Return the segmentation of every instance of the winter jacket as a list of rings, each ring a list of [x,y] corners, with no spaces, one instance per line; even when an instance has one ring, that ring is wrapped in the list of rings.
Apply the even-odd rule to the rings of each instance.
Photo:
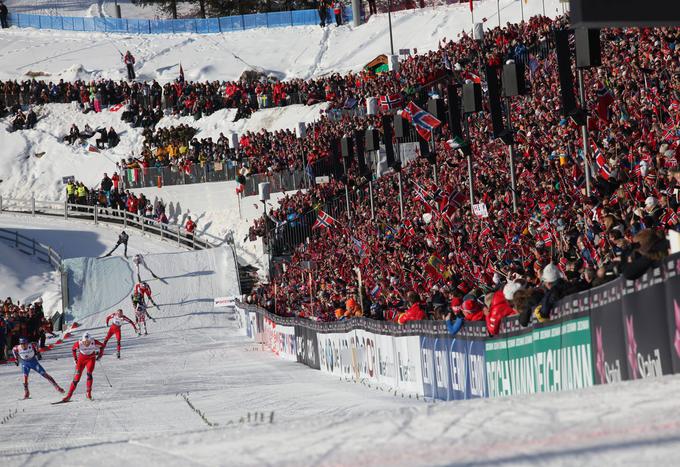
[[[426,315],[419,304],[415,303],[404,313],[398,317],[398,324],[404,324],[409,321],[417,321],[426,319]]]
[[[503,317],[518,314],[509,304],[504,295],[502,290],[499,290],[494,293],[491,304],[489,308],[489,312],[486,317],[486,324],[489,335],[493,336],[498,334]]]

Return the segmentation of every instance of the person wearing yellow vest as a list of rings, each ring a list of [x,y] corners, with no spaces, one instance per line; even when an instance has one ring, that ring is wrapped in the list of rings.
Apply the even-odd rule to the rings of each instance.
[[[87,199],[88,191],[87,189],[82,182],[81,182],[78,187],[77,186],[76,193],[77,203],[83,205],[87,204]]]
[[[68,203],[74,204],[76,200],[75,197],[75,193],[76,189],[73,181],[69,181],[66,186],[66,190],[67,198]]]

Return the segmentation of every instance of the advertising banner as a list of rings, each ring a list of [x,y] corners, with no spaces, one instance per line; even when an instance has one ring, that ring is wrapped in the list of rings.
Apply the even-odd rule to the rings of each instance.
[[[297,325],[295,327],[295,332],[297,352],[297,361],[304,364],[313,369],[320,369],[318,349],[317,334],[315,331],[303,326]]]
[[[593,385],[593,375],[590,324],[588,316],[521,332],[519,334],[487,341],[485,345],[486,355],[486,371],[489,397],[547,392],[586,387]]]
[[[669,345],[671,356],[673,372],[680,373],[680,258],[676,257],[675,258],[666,260],[664,266],[666,303],[665,305],[668,329]]]
[[[621,297],[623,280],[618,279],[610,283],[592,290],[590,302],[591,336],[591,344],[594,354],[595,384],[609,384],[630,379],[626,359],[626,345],[623,322]]]
[[[590,317],[586,316],[558,324],[538,329],[534,329],[533,334],[536,381],[536,392],[552,392],[584,388],[592,386],[594,381],[592,359],[590,321]]]
[[[421,336],[421,348],[423,383],[424,396],[444,400],[460,400],[483,397],[487,397],[484,358],[484,342],[459,338],[453,338],[449,333],[436,336]]]
[[[655,377],[672,373],[673,366],[671,359],[666,307],[666,295],[661,268],[656,268],[647,272],[642,278],[635,281],[626,281],[623,286],[622,312],[626,343],[626,351],[628,370],[631,379]]]
[[[272,351],[276,355],[282,359],[290,361],[297,361],[297,354],[295,332],[295,328],[291,326],[278,325],[269,319],[264,319],[264,342]]]

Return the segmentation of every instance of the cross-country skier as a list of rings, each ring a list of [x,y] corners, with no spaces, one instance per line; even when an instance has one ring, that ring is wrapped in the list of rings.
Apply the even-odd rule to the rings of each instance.
[[[95,361],[101,359],[104,353],[104,344],[95,339],[86,331],[79,341],[74,344],[72,348],[73,357],[76,365],[75,374],[69,390],[67,394],[62,400],[62,402],[69,402],[81,377],[83,370],[87,370],[86,393],[86,398],[93,399],[91,394],[93,379],[93,373],[95,366]]]
[[[137,329],[138,336],[142,335],[141,334],[141,330],[142,324],[144,327],[144,335],[148,335],[146,321],[147,317],[156,323],[156,320],[148,313],[146,304],[142,301],[136,305],[135,313],[136,317]]]
[[[122,231],[119,235],[118,240],[115,246],[110,252],[105,255],[105,257],[109,257],[122,243],[124,246],[124,255],[127,259],[127,248],[129,236],[128,235],[125,231]]]
[[[136,267],[138,282],[142,282],[140,275],[140,266],[144,266],[144,268],[156,279],[160,279],[148,266],[145,261],[143,256],[140,254],[136,254],[133,258],[133,263]]]
[[[160,310],[159,306],[155,303],[152,297],[152,292],[150,286],[145,282],[141,282],[136,284],[133,291],[132,298],[133,307],[136,309],[138,303],[146,304],[145,297],[147,297],[152,304],[159,310]]]
[[[121,327],[126,321],[131,324],[137,333],[139,334],[137,327],[133,321],[124,314],[122,309],[118,309],[118,310],[106,317],[106,325],[109,326],[109,322],[112,322],[103,343],[105,347],[111,337],[115,336],[117,341],[117,350],[116,355],[120,360],[121,340]]]
[[[15,358],[15,363],[18,367],[20,364],[24,377],[24,399],[28,399],[30,396],[28,384],[28,379],[30,370],[35,371],[49,381],[55,388],[59,392],[64,393],[64,391],[44,369],[38,361],[42,358],[40,353],[35,343],[29,343],[27,339],[23,337],[19,339],[19,344],[13,348],[13,354]]]

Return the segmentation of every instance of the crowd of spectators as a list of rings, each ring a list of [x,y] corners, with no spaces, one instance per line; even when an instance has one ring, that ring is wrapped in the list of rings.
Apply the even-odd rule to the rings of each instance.
[[[4,362],[11,354],[11,349],[17,345],[20,337],[26,337],[30,342],[34,342],[41,348],[45,347],[46,339],[48,334],[54,336],[53,332],[52,322],[45,317],[43,309],[43,302],[41,298],[31,304],[26,303],[21,304],[17,301],[15,304],[10,296],[0,304],[0,362]]]
[[[248,298],[276,313],[329,321],[361,316],[405,322],[414,319],[484,320],[490,334],[496,334],[503,317],[518,313],[522,324],[546,319],[562,296],[605,283],[618,276],[636,279],[669,252],[664,233],[677,228],[680,203],[680,173],[677,168],[680,109],[680,32],[676,29],[607,29],[602,31],[603,66],[586,73],[590,165],[593,181],[591,197],[585,193],[580,127],[561,114],[556,58],[550,51],[550,30],[566,25],[566,19],[533,18],[528,22],[487,32],[482,54],[479,44],[464,36],[460,41],[444,41],[438,51],[410,58],[402,67],[426,83],[454,62],[453,73],[470,80],[481,74],[475,64],[477,60],[496,66],[511,58],[528,63],[530,93],[512,101],[515,135],[518,212],[513,212],[507,164],[507,145],[491,137],[490,119],[486,113],[471,116],[469,146],[473,153],[475,198],[487,206],[489,218],[474,217],[467,202],[452,205],[456,193],[467,188],[466,159],[446,141],[451,137],[445,125],[436,141],[438,184],[433,181],[431,164],[422,158],[402,169],[405,196],[404,217],[400,219],[396,176],[383,176],[373,182],[375,219],[365,198],[351,205],[351,218],[342,215],[330,229],[317,229],[310,241],[299,246],[284,271]],[[345,190],[343,182],[336,183],[286,198],[272,219],[261,220],[250,233],[261,234],[264,221],[272,232],[278,232],[280,220],[304,222],[299,214],[311,208],[323,209],[327,200]],[[364,189],[350,176],[347,181],[352,191]],[[595,149],[605,157],[596,162]]]

